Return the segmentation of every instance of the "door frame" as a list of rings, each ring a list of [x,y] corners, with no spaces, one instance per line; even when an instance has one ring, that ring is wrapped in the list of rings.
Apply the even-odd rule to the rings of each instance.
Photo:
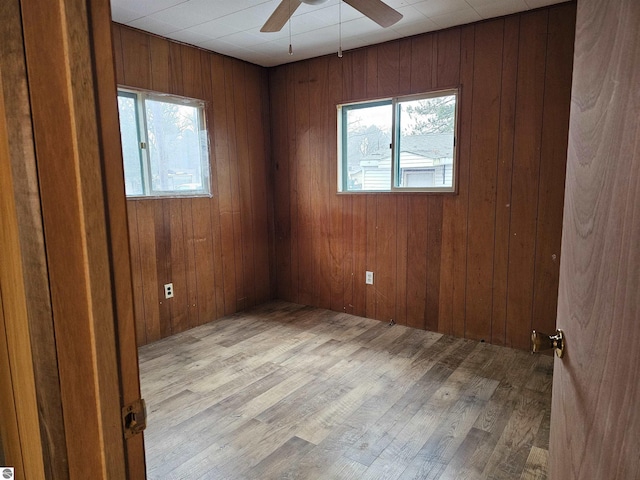
[[[143,435],[135,435],[125,441],[121,407],[140,397],[127,222],[111,34],[110,4],[108,0],[60,0],[56,2],[9,0],[0,9],[12,28],[4,39],[19,40],[12,52],[0,51],[0,72],[12,72],[20,85],[28,87],[28,97],[20,98],[27,112],[17,119],[9,108],[0,110],[0,140],[3,174],[3,233],[3,247],[12,245],[13,263],[1,262],[3,325],[10,328],[1,330],[0,368],[10,371],[13,382],[0,393],[14,398],[16,402],[0,406],[0,418],[15,418],[10,424],[13,433],[19,432],[20,443],[15,445],[15,437],[2,430],[7,463],[21,466],[27,478],[145,478]],[[37,274],[34,263],[42,266],[47,282],[44,294],[50,316],[44,315],[27,292],[33,276]],[[18,165],[32,162],[34,167],[28,176],[30,200],[37,206],[26,219],[21,188],[26,181]],[[48,430],[56,414],[38,407],[57,394],[60,429]],[[35,252],[28,248],[35,216],[40,221],[41,249]],[[3,99],[12,98],[18,86],[6,85],[0,91]],[[54,362],[44,363],[37,356],[41,350],[52,352]],[[38,382],[39,374],[56,374],[58,382]],[[40,327],[48,321],[51,335],[43,335]],[[58,445],[59,455],[53,456],[50,445]],[[22,66],[22,71],[15,71],[16,58]],[[66,464],[66,472],[56,469],[60,463]],[[21,315],[6,307],[19,306]]]

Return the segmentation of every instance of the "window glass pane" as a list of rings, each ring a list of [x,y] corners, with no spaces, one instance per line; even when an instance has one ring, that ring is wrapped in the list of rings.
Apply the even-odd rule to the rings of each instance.
[[[396,145],[396,186],[410,188],[453,188],[454,133],[455,129],[455,94],[437,97],[397,102],[397,121],[398,127]]]
[[[144,186],[141,161],[140,142],[138,130],[138,118],[136,95],[118,94],[118,102],[124,169],[126,195],[144,195]]]
[[[179,193],[208,191],[208,186],[203,184],[204,179],[202,165],[203,146],[199,111],[198,107],[150,99],[146,99],[145,104],[151,176],[150,182],[152,191],[165,192],[175,191]]]
[[[358,191],[389,190],[391,183],[391,158],[392,106],[390,100],[373,104],[362,104],[343,107],[343,140],[342,151],[343,191]]]

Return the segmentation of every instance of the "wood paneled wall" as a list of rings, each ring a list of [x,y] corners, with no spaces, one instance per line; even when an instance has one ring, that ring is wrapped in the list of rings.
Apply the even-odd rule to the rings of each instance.
[[[342,59],[332,55],[270,69],[271,128],[274,183],[277,289],[278,298],[407,325],[520,348],[528,348],[531,328],[552,332],[555,326],[575,20],[575,2],[346,52]],[[460,85],[459,188],[457,195],[399,194],[336,194],[336,103],[419,92]],[[375,286],[364,285],[365,269],[375,272]]]
[[[210,143],[212,198],[135,199],[127,202],[131,248],[138,345],[145,344],[268,300],[274,296],[274,273],[270,250],[273,220],[269,154],[268,76],[265,69],[245,62],[180,44],[116,24],[113,28],[117,81],[121,85],[192,97],[205,100]],[[174,286],[174,298],[164,300],[163,285],[171,282]]]

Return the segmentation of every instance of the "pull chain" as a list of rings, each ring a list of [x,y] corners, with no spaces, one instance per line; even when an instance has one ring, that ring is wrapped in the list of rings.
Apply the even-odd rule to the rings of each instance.
[[[291,40],[292,37],[291,32],[291,0],[289,3],[289,19],[288,23],[289,29],[289,49],[288,51],[289,55],[293,55],[293,52]]]
[[[343,54],[342,53],[342,21],[341,16],[342,4],[342,0],[339,0],[339,41],[338,58],[342,58]]]

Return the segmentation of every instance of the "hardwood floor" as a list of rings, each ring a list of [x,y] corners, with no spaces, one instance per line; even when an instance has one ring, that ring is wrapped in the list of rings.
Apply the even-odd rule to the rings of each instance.
[[[477,342],[285,302],[271,302],[248,312],[239,313],[139,348],[141,380],[148,411],[148,426],[145,433],[148,479],[546,479],[553,358]]]

